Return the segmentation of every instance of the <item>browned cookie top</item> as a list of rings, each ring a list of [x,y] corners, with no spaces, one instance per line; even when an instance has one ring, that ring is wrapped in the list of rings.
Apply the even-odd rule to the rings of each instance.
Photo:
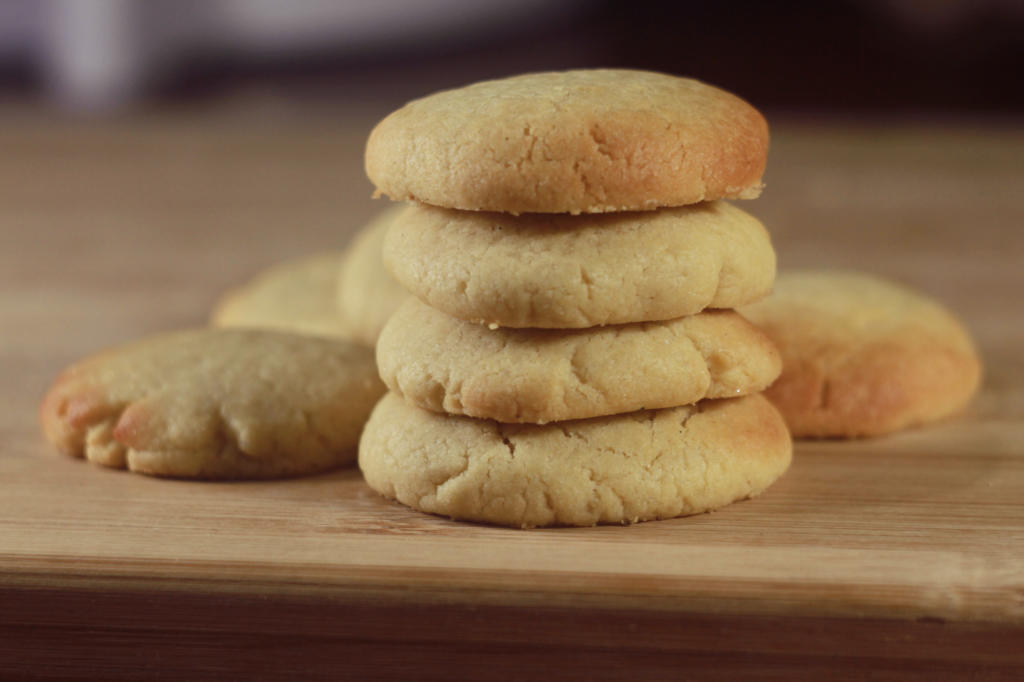
[[[438,93],[411,102],[382,120],[370,134],[366,152],[366,170],[379,192],[398,200],[412,199],[447,208],[509,212],[586,213],[652,209],[722,198],[754,198],[760,194],[769,140],[768,127],[762,115],[745,101],[720,89],[692,79],[645,71],[600,69],[539,73],[483,82]]]

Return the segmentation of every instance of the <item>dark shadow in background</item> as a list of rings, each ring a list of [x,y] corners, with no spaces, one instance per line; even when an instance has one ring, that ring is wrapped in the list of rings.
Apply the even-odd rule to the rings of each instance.
[[[955,22],[937,27],[904,20],[880,3],[853,0],[768,2],[762,1],[619,1],[582,2],[534,23],[517,23],[480,35],[459,35],[440,40],[382,48],[374,52],[346,52],[342,47],[273,58],[238,57],[209,51],[174,66],[155,93],[160,101],[200,101],[239,89],[264,89],[291,98],[342,98],[356,94],[381,100],[405,100],[443,87],[533,70],[605,66],[644,68],[697,77],[737,92],[760,107],[791,112],[873,114],[975,114],[1016,116],[1024,112],[1024,11],[1012,12],[1000,4],[966,3]],[[36,78],[27,64],[0,65],[0,88],[30,91]],[[921,12],[928,12],[928,3],[917,3]]]
[[[864,111],[933,109],[1009,113],[1024,108],[1024,14],[1018,14],[1014,23],[994,8],[966,14],[954,25],[932,31],[914,27],[872,5],[849,1],[773,3],[747,0],[742,2],[702,3],[640,3],[634,13],[627,3],[607,3],[601,14],[611,52],[623,65],[692,73],[733,90],[767,107],[788,109]],[[631,31],[624,33],[608,29],[627,20],[627,13],[633,15]]]

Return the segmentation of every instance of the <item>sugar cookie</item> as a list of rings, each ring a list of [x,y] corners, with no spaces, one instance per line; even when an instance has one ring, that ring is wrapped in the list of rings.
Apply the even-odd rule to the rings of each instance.
[[[543,423],[689,404],[705,398],[735,397],[763,390],[777,377],[782,365],[779,354],[765,334],[733,311],[709,311],[671,321],[612,326],[581,330],[491,329],[450,317],[410,297],[387,323],[377,346],[377,363],[384,382],[407,400],[425,409],[505,422]]]
[[[544,425],[512,425],[430,412],[410,405],[391,392],[376,407],[360,440],[359,463],[369,486],[383,495],[419,510],[460,519],[523,527],[558,525],[586,526],[602,523],[625,523],[700,513],[760,494],[789,467],[792,443],[783,421],[775,408],[759,394],[728,400],[704,401],[696,405]]]
[[[83,360],[63,372],[42,403],[40,415],[45,435],[59,450],[110,467],[163,476],[217,479],[285,477],[323,471],[351,462],[363,423],[384,388],[376,374],[371,350],[347,341],[271,331],[211,329],[165,334],[115,348]]]
[[[577,216],[533,214],[516,217],[505,214],[457,211],[413,204],[395,219],[385,238],[384,264],[407,289],[431,306],[461,319],[503,327],[572,328],[670,319],[693,314],[705,308],[730,308],[759,299],[770,291],[775,272],[775,256],[768,233],[756,218],[725,202],[713,202],[687,207],[647,212]]]
[[[780,274],[773,295],[742,310],[776,342],[783,357],[783,373],[766,394],[781,410],[795,436],[823,437],[830,436],[847,437],[876,435],[944,417],[962,408],[977,390],[982,366],[968,332],[946,308],[924,295],[894,283],[864,273],[841,271],[799,271]]]
[[[754,198],[760,193],[769,141],[768,127],[761,113],[731,93],[695,80],[646,71],[597,69],[530,74],[478,83],[416,99],[382,120],[370,134],[365,157],[367,173],[380,192],[398,200],[414,200],[450,208],[507,212],[587,213],[653,209],[722,198]]]

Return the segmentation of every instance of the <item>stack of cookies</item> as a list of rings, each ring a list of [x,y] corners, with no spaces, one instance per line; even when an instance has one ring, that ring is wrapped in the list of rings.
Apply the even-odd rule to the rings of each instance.
[[[367,172],[381,194],[411,202],[393,221],[384,240],[384,260],[394,277],[413,294],[386,324],[376,348],[379,371],[390,392],[377,406],[361,437],[359,463],[370,487],[420,511],[521,527],[632,522],[708,511],[762,492],[787,469],[791,455],[790,435],[776,410],[760,394],[780,373],[780,356],[766,335],[730,309],[756,300],[771,291],[776,261],[767,232],[756,219],[720,199],[758,196],[769,141],[761,114],[739,98],[694,80],[619,69],[530,74],[443,92],[412,102],[378,123],[367,144]]]

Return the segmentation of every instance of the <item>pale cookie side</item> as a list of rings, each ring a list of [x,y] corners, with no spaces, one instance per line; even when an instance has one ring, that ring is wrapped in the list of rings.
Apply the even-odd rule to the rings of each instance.
[[[388,207],[372,220],[355,238],[343,257],[336,287],[336,308],[340,320],[351,333],[351,337],[365,345],[373,347],[388,318],[410,294],[391,275],[384,266],[382,256],[384,237],[391,223],[404,209],[404,205]]]

